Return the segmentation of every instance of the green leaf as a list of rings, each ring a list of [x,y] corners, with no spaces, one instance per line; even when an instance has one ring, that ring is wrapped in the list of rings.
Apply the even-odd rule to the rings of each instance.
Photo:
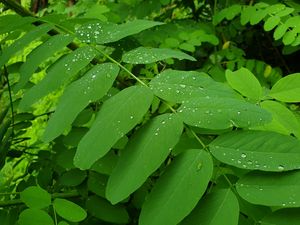
[[[295,73],[284,77],[277,81],[269,93],[269,95],[277,100],[285,102],[300,102],[300,73]]]
[[[61,134],[62,134],[65,129],[70,126],[80,112],[91,102],[97,101],[104,96],[111,87],[114,81],[118,74],[119,70],[118,66],[114,64],[110,63],[103,63],[105,64],[96,65],[81,78],[68,86],[65,90],[57,106],[55,113],[51,116],[44,134],[43,139],[45,142],[49,142]]]
[[[254,204],[269,206],[294,207],[300,207],[300,171],[291,171],[283,173],[259,172],[254,171],[247,174],[243,177],[237,182],[236,187],[237,191],[242,198],[251,203]]]
[[[187,216],[181,224],[182,225],[198,225],[201,220],[201,225],[237,225],[239,218],[239,204],[237,199],[233,192],[229,189],[220,189],[210,193],[203,198],[198,204],[195,209],[191,213],[191,214]]]
[[[284,36],[284,35],[287,31],[289,27],[285,24],[280,24],[275,30],[273,35],[275,40],[278,40]]]
[[[288,31],[287,31],[283,37],[283,40],[282,40],[284,44],[284,45],[288,45],[292,44],[295,40],[298,34],[299,33],[295,30],[290,30]]]
[[[101,21],[90,22],[79,27],[76,31],[77,36],[81,41],[89,43],[105,44],[106,43],[115,42],[128,36],[136,34],[142,31],[158,25],[162,25],[164,23],[159,22],[144,20],[133,20],[135,21],[130,21],[123,24],[118,25],[118,24],[99,22]]]
[[[247,69],[242,67],[238,70],[233,72],[229,70],[226,70],[226,78],[229,84],[232,88],[236,90],[244,96],[254,100],[258,100],[261,98],[262,92],[262,88],[259,82],[255,76]]]
[[[275,101],[268,101],[270,100],[260,103],[261,107],[267,110],[271,113],[272,113],[272,117],[273,119],[271,123],[267,124],[265,124],[262,128],[265,130],[275,131],[283,134],[288,135],[292,134],[299,138],[300,138],[300,123],[297,119],[293,112],[288,109],[287,107],[280,103]],[[261,128],[256,128],[259,129]]]
[[[300,219],[300,212],[299,208],[291,208],[287,209],[283,209],[277,210],[271,214],[265,216],[261,221],[261,225],[291,225],[299,223]]]
[[[23,17],[16,14],[11,14],[9,15],[1,15],[0,20],[0,33],[1,35],[13,31],[21,29],[27,25],[29,25],[33,22],[37,20],[36,18],[32,17]],[[8,25],[9,23],[9,27]]]
[[[39,209],[27,209],[23,211],[20,214],[18,222],[19,225],[54,225],[54,223],[52,219],[46,212]]]
[[[86,172],[78,169],[71,169],[64,173],[59,177],[60,184],[66,186],[77,186],[82,183],[85,179],[87,175]]]
[[[153,95],[151,91],[147,87],[141,86],[133,86],[123,90],[106,101],[104,103],[97,115],[97,117],[88,133],[83,137],[79,144],[74,160],[74,165],[79,168],[84,169],[88,169],[99,159],[105,155],[118,140],[139,123],[146,112],[152,103]]]
[[[281,20],[279,16],[271,16],[265,21],[264,26],[264,30],[267,31],[271,31],[273,29],[279,24]]]
[[[118,156],[112,151],[111,151],[106,154],[106,155],[95,162],[90,169],[99,173],[102,174],[110,175],[117,162],[118,158]]]
[[[53,26],[48,24],[44,24],[37,27],[30,31],[20,38],[13,43],[8,47],[4,49],[1,51],[0,60],[0,68],[14,55],[18,52],[22,50],[29,44],[33,41],[39,38],[44,35],[50,30],[54,27]]]
[[[163,48],[152,48],[140,47],[126,53],[122,56],[122,60],[127,63],[136,64],[143,64],[152,63],[166,59],[171,58],[175,58],[181,60],[185,59],[193,61],[197,60],[193,57],[188,55],[180,51],[176,50],[169,49]]]
[[[74,222],[79,222],[85,219],[87,215],[87,214],[83,208],[82,208],[78,205],[68,200],[64,199],[56,198],[53,203],[56,213],[63,218],[69,221]]]
[[[219,136],[209,145],[211,153],[220,161],[236,167],[248,169],[254,169],[268,171],[276,171],[278,172],[287,170],[300,169],[300,154],[299,150],[300,146],[300,141],[292,137],[273,132],[265,131],[234,131]]]
[[[88,190],[96,194],[97,195],[102,197],[105,198],[105,190],[108,178],[109,177],[91,171],[89,174],[87,185],[88,186]]]
[[[234,91],[223,84],[215,81],[206,74],[192,71],[166,70],[155,77],[150,83],[150,87],[157,96],[165,100],[176,103],[181,103],[196,97],[217,96],[229,97],[233,98],[237,96]]]
[[[62,49],[73,40],[73,37],[69,35],[64,35],[60,34],[52,37],[47,40],[47,41],[40,45],[36,48],[26,57],[26,61],[24,62],[20,68],[20,79],[16,85],[14,86],[14,90],[17,91],[25,86],[30,77],[35,71],[42,62],[50,57],[52,57],[54,53]]]
[[[50,68],[44,79],[37,84],[26,92],[19,105],[19,110],[27,110],[30,106],[41,98],[53,91],[57,89],[67,82],[69,82],[73,77],[75,75],[82,69],[89,64],[89,62],[96,56],[96,51],[92,47],[86,46],[77,49],[60,59],[53,65]]]
[[[70,224],[64,221],[61,221],[57,224],[60,225],[68,225]]]
[[[204,193],[211,178],[213,171],[213,161],[209,154],[203,150],[195,149],[188,150],[177,157],[175,159],[158,180],[142,207],[142,209],[139,220],[139,225],[176,225],[186,216],[190,213]]]
[[[150,175],[161,165],[177,142],[178,142],[182,132],[183,126],[182,122],[176,115],[170,114],[164,114],[156,117],[139,130],[131,139],[127,145],[123,150],[119,160],[109,179],[106,191],[107,198],[114,204],[126,198],[143,184]]]
[[[93,196],[89,197],[86,203],[87,208],[89,213],[95,217],[104,221],[113,223],[122,224],[127,224],[129,220],[129,216],[124,206],[120,205],[112,205],[106,200],[102,198],[96,196]]]
[[[30,186],[20,193],[20,197],[21,199],[28,207],[33,208],[40,209],[48,207],[51,203],[51,196],[48,192],[41,188],[37,186]]]
[[[245,101],[235,99],[218,97],[209,97],[205,97],[195,98],[188,101],[184,102],[178,110],[179,115],[183,120],[186,124],[198,127],[210,129],[224,129],[229,128],[234,126],[243,128],[257,125],[261,125],[271,121],[271,114],[265,110],[253,104],[249,103]]]

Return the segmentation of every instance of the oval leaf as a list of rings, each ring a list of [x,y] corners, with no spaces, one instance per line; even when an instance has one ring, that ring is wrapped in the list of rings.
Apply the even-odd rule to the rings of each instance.
[[[170,58],[175,58],[181,60],[185,59],[193,61],[196,61],[196,59],[180,51],[171,49],[157,48],[153,48],[139,47],[124,54],[122,58],[123,61],[127,63],[136,64],[144,64],[151,63],[159,61]]]
[[[244,96],[254,100],[259,100],[262,94],[262,88],[259,82],[255,76],[247,69],[242,67],[238,70],[233,72],[229,70],[226,70],[226,78],[229,84],[232,88],[236,90]]]
[[[54,64],[50,68],[44,79],[37,84],[26,92],[19,105],[19,110],[27,110],[30,106],[41,98],[53,91],[57,89],[67,82],[82,69],[89,64],[89,62],[96,56],[96,51],[92,47],[86,46],[77,49],[69,54],[60,59]]]
[[[95,162],[106,154],[117,141],[135,126],[138,124],[152,103],[153,95],[151,91],[147,87],[139,86],[133,86],[123,90],[106,101],[104,103],[97,115],[97,117],[91,128],[81,140],[74,158],[74,165],[79,168],[84,169],[90,168]]]
[[[300,171],[291,171],[283,173],[259,172],[255,172],[251,172],[246,175],[239,180],[236,185],[236,188],[240,196],[247,201],[254,204],[269,206],[294,207],[300,207]]]
[[[155,118],[149,122],[136,133],[131,139],[131,140],[123,150],[119,160],[109,179],[106,191],[107,198],[114,204],[126,198],[143,184],[146,180],[163,162],[167,157],[171,150],[179,140],[183,127],[183,123],[176,115],[170,114],[164,114]]]
[[[61,134],[62,134],[65,129],[70,126],[80,112],[91,102],[96,101],[103,97],[111,87],[117,75],[118,75],[119,69],[115,64],[109,63],[104,64],[96,65],[81,78],[70,85],[66,88],[57,106],[55,113],[51,116],[44,134],[43,139],[45,142],[49,142]]]
[[[107,222],[122,224],[127,224],[129,220],[129,216],[124,206],[120,205],[112,205],[106,200],[102,198],[96,196],[92,196],[90,197],[89,197],[86,203],[87,208],[89,213],[97,218]]]
[[[27,209],[23,211],[20,214],[18,222],[19,225],[54,225],[54,223],[52,219],[45,211],[38,209]]]
[[[239,127],[248,127],[257,125],[261,125],[271,121],[271,114],[265,110],[253,104],[241,100],[228,98],[216,97],[211,97],[207,97],[195,98],[189,101],[183,103],[178,110],[178,114],[183,120],[186,124],[198,127],[210,129],[224,129],[229,128],[234,126]]]
[[[91,43],[103,44],[117,41],[131,35],[136,34],[142,31],[158,25],[162,25],[163,23],[153,21],[145,20],[133,20],[135,21],[130,21],[126,23],[118,25],[118,24],[99,22],[101,21],[94,22],[90,22],[79,27],[76,31],[77,36],[80,40],[84,42]]]
[[[264,24],[264,30],[266,31],[270,31],[276,27],[280,22],[281,21],[279,16],[270,16],[266,21]]]
[[[285,102],[300,102],[300,73],[294,73],[296,74],[291,74],[282,78],[278,81],[275,84],[272,88],[269,94],[269,95],[277,100]]]
[[[197,97],[215,96],[230,97],[234,98],[238,95],[234,91],[223,84],[215,81],[206,74],[193,71],[166,70],[160,74],[155,77],[150,83],[150,87],[154,92],[157,96],[165,100],[176,103],[181,103],[190,99]]]
[[[86,218],[87,214],[84,209],[79,206],[76,204],[68,200],[64,199],[56,198],[53,203],[56,213],[63,218],[69,221],[74,222],[78,222],[83,220]]]
[[[300,154],[299,150],[300,146],[300,141],[292,137],[273,132],[265,131],[234,131],[236,132],[231,132],[221,135],[212,142],[209,145],[211,153],[220,161],[233,166],[241,168],[262,170],[267,171],[280,171],[298,169],[300,168]]]
[[[219,189],[205,196],[198,204],[191,214],[187,216],[181,224],[182,225],[197,225],[201,223],[201,225],[237,225],[239,220],[239,203],[236,197],[230,189]]]
[[[203,150],[195,149],[188,150],[178,156],[175,159],[159,179],[143,205],[139,220],[139,225],[176,225],[186,216],[190,213],[204,193],[211,178],[213,170],[213,161],[209,154]]]
[[[47,207],[51,204],[51,196],[48,192],[41,188],[37,186],[30,186],[20,193],[20,197],[23,202],[29,207],[31,208],[35,208],[39,209]]]

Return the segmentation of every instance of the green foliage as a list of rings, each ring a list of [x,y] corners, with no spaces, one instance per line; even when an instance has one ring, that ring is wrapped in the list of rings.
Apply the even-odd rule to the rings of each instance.
[[[299,57],[300,41],[299,18],[300,6],[294,0],[284,1],[182,1],[176,0],[68,1],[73,5],[66,7],[66,1],[49,1],[49,5],[34,16],[14,1],[4,0],[5,7],[0,17],[0,85],[0,177],[0,221],[5,225],[131,224],[150,225],[222,225],[268,225],[294,225],[299,222],[300,116],[300,79],[298,62],[292,60]]]

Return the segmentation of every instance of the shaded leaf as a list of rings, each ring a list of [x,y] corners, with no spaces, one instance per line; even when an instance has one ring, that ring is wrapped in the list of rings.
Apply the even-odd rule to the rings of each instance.
[[[300,219],[300,212],[299,208],[294,208],[296,209],[283,209],[277,210],[271,214],[268,215],[264,217],[261,221],[261,225],[293,225],[299,223]]]
[[[186,216],[190,213],[204,193],[206,189],[213,172],[213,161],[209,154],[203,150],[195,149],[188,150],[177,157],[175,159],[158,180],[142,207],[142,209],[139,220],[139,225],[166,225],[164,224],[172,225],[176,225]]]
[[[261,172],[251,172],[247,174],[238,181],[236,185],[236,188],[240,196],[247,201],[254,204],[269,206],[294,207],[300,207],[300,171],[290,171],[288,172],[281,173]]]
[[[140,47],[126,53],[122,56],[122,60],[127,63],[136,64],[144,64],[151,63],[159,61],[170,58],[175,58],[180,60],[187,59],[187,60],[196,61],[196,59],[180,51],[171,49],[157,48],[152,48]]]
[[[280,171],[298,169],[300,168],[300,154],[299,150],[300,146],[300,141],[292,137],[269,131],[234,131],[219,136],[209,145],[211,153],[220,161],[233,166],[241,168],[262,170],[267,171]]]
[[[211,97],[201,97],[192,99],[189,101],[184,102],[178,110],[178,114],[183,120],[186,124],[198,127],[210,129],[224,129],[235,126],[238,127],[248,127],[257,125],[261,125],[271,121],[271,114],[265,110],[253,104],[241,100],[229,98],[215,97]]]
[[[51,204],[51,196],[48,192],[41,188],[37,186],[30,186],[20,193],[20,197],[23,202],[29,207],[32,208],[41,209],[47,207]]]
[[[106,191],[107,198],[114,204],[126,198],[143,184],[146,180],[163,162],[167,157],[171,150],[179,140],[183,127],[182,121],[175,115],[171,114],[164,114],[159,116],[158,116],[149,122],[136,133],[131,139],[127,145],[123,150],[119,160],[109,179]]]
[[[53,91],[57,89],[67,82],[82,69],[89,64],[90,61],[94,58],[96,54],[95,50],[92,47],[86,46],[77,49],[60,59],[54,64],[50,68],[44,79],[37,84],[26,92],[19,105],[19,110],[27,110],[30,106],[41,98]]]
[[[117,75],[118,75],[119,69],[115,64],[109,63],[103,63],[105,64],[96,65],[81,78],[68,86],[60,99],[55,112],[50,118],[44,134],[43,139],[45,142],[49,142],[61,134],[62,134],[65,129],[72,124],[78,114],[91,102],[97,101],[104,96],[111,87]]]
[[[112,205],[106,200],[102,198],[96,196],[93,196],[89,197],[86,203],[87,208],[89,213],[96,217],[97,218],[107,222],[122,224],[128,223],[129,219],[129,216],[124,206],[120,205]]]
[[[59,179],[60,183],[61,184],[67,186],[77,186],[82,183],[85,179],[87,174],[86,175],[86,171],[84,171],[77,169],[71,169],[61,175]]]
[[[18,223],[20,225],[42,225],[40,224],[47,225],[54,225],[54,223],[52,219],[45,211],[38,209],[26,209],[20,213]]]
[[[75,166],[82,169],[89,169],[95,162],[106,154],[117,141],[135,126],[138,124],[150,106],[153,98],[153,94],[147,87],[141,86],[133,86],[123,90],[106,101],[104,103],[97,115],[97,117],[88,133],[83,137],[79,144],[74,160]]]
[[[78,222],[83,220],[86,218],[87,214],[83,208],[76,204],[68,200],[64,199],[56,198],[53,203],[56,213],[63,218],[69,221],[74,222]]]
[[[191,213],[191,214],[187,216],[181,224],[182,225],[197,225],[201,223],[201,225],[237,225],[239,218],[239,204],[237,199],[233,192],[229,189],[221,189],[211,192],[203,198],[198,204],[195,209]]]

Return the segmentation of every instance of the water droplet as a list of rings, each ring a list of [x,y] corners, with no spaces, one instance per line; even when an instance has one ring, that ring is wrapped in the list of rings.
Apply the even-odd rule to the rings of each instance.
[[[241,156],[242,158],[246,158],[248,156],[244,153],[242,153]]]
[[[156,137],[158,134],[158,132],[156,132],[155,135]]]
[[[237,160],[237,163],[240,164],[241,164],[241,160]]]
[[[283,169],[284,171],[284,166],[283,165],[279,165],[278,168],[278,170],[282,171]]]
[[[250,159],[249,161],[248,159],[247,164],[252,165],[253,163]]]
[[[164,124],[167,122],[163,121],[160,123]]]
[[[263,191],[263,188],[261,187],[258,189],[261,191]]]
[[[286,204],[284,203],[282,203],[282,206],[286,206]]]
[[[239,111],[236,113],[239,115],[242,113]]]
[[[180,87],[185,88],[186,86],[187,85],[181,84],[180,83]]]
[[[135,118],[131,115],[130,118],[131,119]]]

